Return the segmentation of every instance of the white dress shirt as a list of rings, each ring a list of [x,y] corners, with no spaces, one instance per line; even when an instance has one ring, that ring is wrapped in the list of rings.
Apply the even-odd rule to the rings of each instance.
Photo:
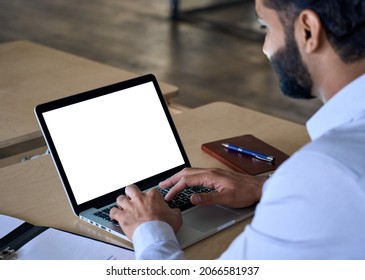
[[[327,102],[306,124],[312,141],[289,158],[264,185],[262,198],[258,206],[253,220],[220,257],[220,259],[365,259],[365,74],[345,87]],[[152,221],[139,226],[133,236],[137,259],[180,259],[184,258],[171,227],[164,222]]]

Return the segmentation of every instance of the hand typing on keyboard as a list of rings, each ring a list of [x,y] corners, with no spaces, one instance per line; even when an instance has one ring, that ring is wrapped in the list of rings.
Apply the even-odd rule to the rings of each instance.
[[[110,210],[110,218],[117,221],[124,232],[131,240],[134,232],[137,227],[142,224],[149,221],[156,221],[156,220],[165,222],[171,226],[175,233],[176,233],[182,224],[182,219],[181,212],[178,208],[172,209],[165,203],[163,197],[159,191],[155,188],[147,192],[141,192],[136,185],[131,185],[126,187],[125,191],[126,195],[120,195],[117,199],[117,204],[118,208],[115,207]]]
[[[231,172],[218,169],[205,169],[187,168],[159,184],[159,188],[155,188],[144,193],[139,190],[137,186],[133,185],[126,187],[126,195],[122,195],[117,198],[117,202],[118,208],[112,208],[110,211],[110,219],[117,220],[125,233],[131,239],[136,228],[140,225],[146,222],[159,220],[168,223],[176,233],[182,224],[182,218],[180,208],[171,208],[164,202],[164,198],[158,189],[165,193],[165,200],[170,203],[171,200],[179,194],[185,197],[185,201],[190,200],[193,204],[198,205],[219,204],[231,207],[243,207],[251,205],[255,203],[260,199],[263,185],[268,177],[255,177],[235,172]],[[215,191],[207,193],[203,192],[191,194],[194,190],[194,186],[202,186],[201,190],[207,188]]]
[[[193,194],[192,193],[190,201],[195,205],[201,205],[218,204],[235,208],[239,208],[249,206],[257,202],[261,197],[263,184],[269,177],[264,177],[252,176],[236,172],[233,172],[217,169],[186,168],[159,184],[159,187],[164,190],[168,189],[169,190],[164,199],[169,202],[180,193],[184,190],[193,186],[200,186],[214,190],[214,192]]]
[[[191,202],[190,198],[193,194],[204,193],[208,193],[213,191],[215,190],[207,188],[201,187],[188,187],[180,192],[171,200],[167,201],[167,204],[172,208],[179,208],[180,210],[184,210],[193,206]],[[163,189],[159,188],[157,188],[161,193],[164,197],[166,196],[170,189],[170,188]]]

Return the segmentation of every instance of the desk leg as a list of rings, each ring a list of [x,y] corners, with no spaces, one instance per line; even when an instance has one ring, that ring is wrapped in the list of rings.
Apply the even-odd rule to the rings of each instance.
[[[170,0],[170,7],[171,11],[170,9],[171,15],[170,13],[171,19],[175,20],[178,19],[179,15],[179,7],[180,1],[178,0]]]

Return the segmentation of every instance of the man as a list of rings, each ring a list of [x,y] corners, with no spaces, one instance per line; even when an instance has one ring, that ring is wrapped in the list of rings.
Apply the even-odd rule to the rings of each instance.
[[[222,255],[221,259],[365,259],[365,38],[365,0],[256,0],[256,12],[260,22],[267,32],[263,50],[278,75],[282,91],[289,96],[301,98],[320,98],[325,105],[306,123],[312,141],[296,153],[280,167],[269,180],[221,170],[197,169],[185,169],[159,185],[163,188],[174,186],[165,199],[170,200],[177,192],[188,186],[201,185],[216,189],[216,193],[192,196],[191,201],[198,205],[216,203],[237,207],[247,206],[260,200],[253,220]],[[142,194],[134,185],[126,188],[126,196],[117,197],[118,208],[113,209],[109,215],[118,221],[125,232],[134,241],[137,258],[168,259],[180,259],[184,257],[174,235],[183,222],[179,211],[170,209],[162,202],[163,198],[154,190]]]

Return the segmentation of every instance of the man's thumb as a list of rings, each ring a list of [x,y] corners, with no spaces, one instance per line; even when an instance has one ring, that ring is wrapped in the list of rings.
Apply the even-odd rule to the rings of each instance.
[[[215,192],[208,192],[210,193],[205,193],[193,194],[191,197],[191,202],[195,205],[206,205],[215,204],[219,204],[219,193]]]

